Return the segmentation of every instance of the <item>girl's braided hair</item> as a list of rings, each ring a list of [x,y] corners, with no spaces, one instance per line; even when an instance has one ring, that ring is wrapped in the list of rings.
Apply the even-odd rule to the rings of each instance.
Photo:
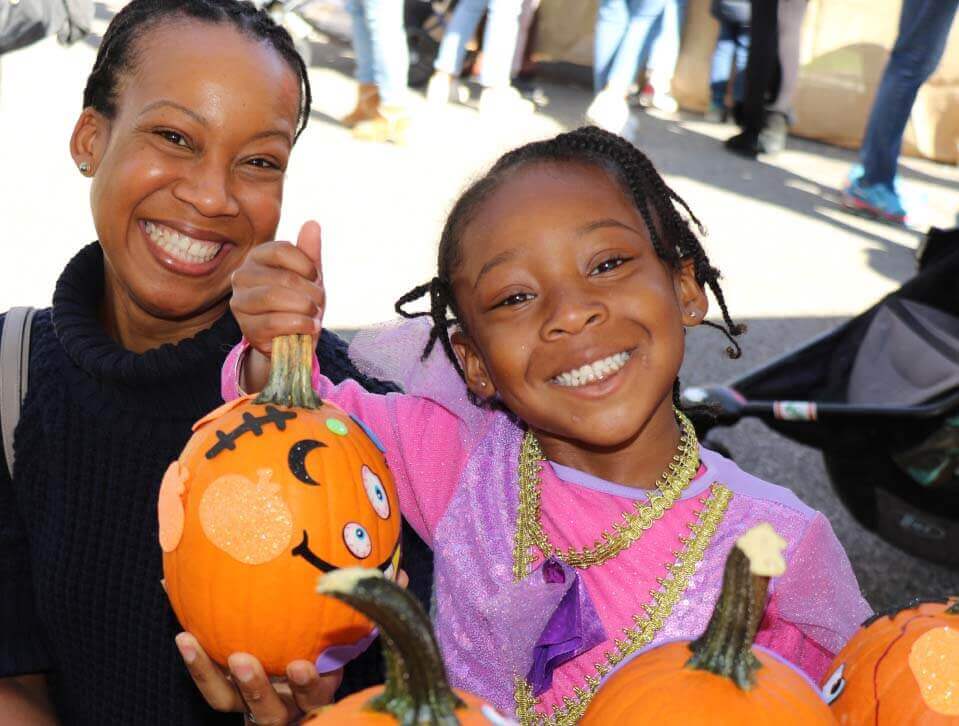
[[[719,271],[712,266],[697,236],[689,226],[693,222],[700,234],[706,234],[703,226],[684,200],[669,187],[645,155],[625,139],[595,127],[583,127],[548,140],[530,143],[504,154],[485,175],[467,188],[454,205],[446,221],[439,244],[437,277],[403,295],[395,304],[396,312],[406,318],[429,316],[434,324],[422,356],[424,360],[438,341],[462,378],[464,373],[453,350],[449,334],[450,327],[462,325],[451,285],[452,275],[461,259],[460,241],[466,228],[475,217],[479,208],[519,167],[535,162],[568,162],[593,164],[606,170],[619,182],[642,216],[657,255],[675,269],[685,260],[692,260],[697,284],[712,291],[721,309],[724,325],[703,320],[704,324],[722,331],[731,344],[726,350],[731,359],[741,356],[741,348],[735,338],[746,330],[731,319],[719,281]],[[403,306],[427,294],[430,299],[430,312],[409,313]],[[679,404],[679,381],[674,384],[674,403]]]
[[[88,78],[83,97],[84,108],[91,107],[111,119],[115,117],[117,109],[117,89],[122,76],[133,69],[138,60],[138,49],[135,41],[156,25],[178,19],[193,19],[214,24],[227,23],[252,39],[266,42],[277,51],[298,77],[300,88],[300,103],[296,139],[307,126],[312,98],[306,67],[286,29],[276,24],[269,14],[246,0],[132,0],[111,21],[101,42],[93,69]]]

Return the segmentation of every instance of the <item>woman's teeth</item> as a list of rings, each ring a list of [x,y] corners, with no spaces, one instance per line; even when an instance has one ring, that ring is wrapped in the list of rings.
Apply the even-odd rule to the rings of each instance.
[[[594,362],[560,374],[551,380],[556,384],[567,387],[577,387],[603,380],[620,370],[624,366],[631,356],[629,352],[624,351]]]
[[[198,264],[206,263],[213,259],[222,247],[222,243],[218,243],[194,239],[178,232],[168,227],[149,222],[144,222],[145,231],[153,242],[179,260],[187,263]]]

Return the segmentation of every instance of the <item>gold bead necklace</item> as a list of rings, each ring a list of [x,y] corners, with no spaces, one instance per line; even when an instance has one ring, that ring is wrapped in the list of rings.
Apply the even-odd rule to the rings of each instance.
[[[519,506],[517,534],[514,550],[514,579],[519,580],[525,577],[533,560],[532,546],[538,548],[544,558],[555,557],[572,566],[581,569],[603,564],[619,554],[640,538],[671,506],[689,484],[699,468],[698,443],[694,427],[687,417],[678,410],[673,409],[682,430],[677,452],[655,485],[656,492],[650,495],[648,502],[637,500],[634,504],[634,511],[622,513],[623,522],[614,522],[611,531],[603,531],[592,547],[586,546],[580,552],[573,548],[559,550],[550,542],[541,522],[541,469],[543,462],[542,450],[534,434],[528,430],[522,443],[519,461]]]

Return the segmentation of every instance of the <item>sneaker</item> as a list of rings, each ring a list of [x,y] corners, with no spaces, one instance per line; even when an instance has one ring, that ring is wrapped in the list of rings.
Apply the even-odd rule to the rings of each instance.
[[[679,105],[675,98],[667,92],[658,91],[655,86],[647,83],[639,93],[639,105],[645,108],[651,108],[668,113],[676,113],[679,109]]]
[[[511,86],[505,87],[494,87],[484,88],[479,99],[478,108],[481,115],[488,117],[501,117],[517,115],[527,115],[533,113],[535,106],[532,102],[522,97],[519,91]]]
[[[711,123],[725,123],[729,111],[722,105],[711,103],[710,104],[704,116],[704,120]]]
[[[428,83],[426,91],[426,99],[429,104],[435,107],[442,106],[455,101],[460,101],[460,86],[459,81],[448,74],[441,72],[434,72]]]
[[[759,136],[758,132],[752,131],[743,131],[726,140],[724,144],[726,149],[732,152],[747,158],[755,159],[762,151],[759,141]]]
[[[855,179],[851,179],[842,192],[842,202],[844,207],[866,214],[870,216],[899,224],[906,224],[907,213],[896,190],[890,185],[883,183],[879,183],[871,185],[862,185],[861,176]]]
[[[598,93],[586,111],[586,119],[593,124],[609,132],[621,135],[625,133],[630,125],[630,109],[624,94],[607,89]]]
[[[763,154],[775,154],[784,150],[786,146],[786,141],[788,134],[788,118],[786,114],[776,111],[768,111],[765,116],[763,128],[759,131],[758,142]]]

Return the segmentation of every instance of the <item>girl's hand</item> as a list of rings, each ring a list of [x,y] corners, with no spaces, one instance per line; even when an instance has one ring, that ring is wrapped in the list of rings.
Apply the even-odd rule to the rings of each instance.
[[[260,391],[267,382],[273,338],[281,335],[308,334],[317,337],[321,331],[325,302],[321,260],[321,228],[315,221],[309,221],[301,227],[296,246],[279,241],[262,244],[253,249],[232,277],[233,293],[230,306],[244,336],[250,342],[252,349],[242,368],[241,386],[244,391]]]
[[[342,669],[327,674],[318,674],[313,664],[305,660],[294,661],[287,666],[285,680],[274,683],[270,681],[258,660],[247,653],[234,653],[228,658],[229,670],[228,674],[210,659],[194,637],[188,633],[180,633],[176,638],[176,644],[192,678],[209,705],[219,712],[241,712],[249,715],[248,722],[260,725],[282,726],[311,710],[330,703],[342,679]]]

